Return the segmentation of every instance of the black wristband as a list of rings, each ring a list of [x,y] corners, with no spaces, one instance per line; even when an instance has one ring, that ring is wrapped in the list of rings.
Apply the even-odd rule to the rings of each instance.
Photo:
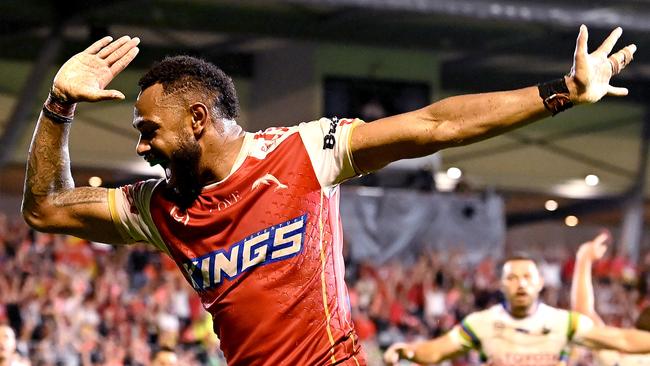
[[[539,96],[542,98],[545,108],[551,112],[553,116],[572,107],[573,104],[569,97],[570,93],[564,78],[558,79],[543,83],[538,84]]]
[[[76,103],[72,103],[67,101],[59,96],[56,95],[52,92],[50,92],[47,99],[44,104],[42,111],[43,115],[52,121],[59,124],[67,124],[72,122],[74,117],[74,113],[76,108]]]
[[[45,116],[52,121],[58,124],[68,124],[72,122],[73,121],[73,117],[67,117],[56,113],[49,110],[48,108],[44,106],[42,110],[43,115]]]

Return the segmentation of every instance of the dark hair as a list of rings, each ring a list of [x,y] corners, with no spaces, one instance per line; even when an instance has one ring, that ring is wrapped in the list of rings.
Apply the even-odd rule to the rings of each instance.
[[[639,315],[635,323],[635,328],[646,331],[650,331],[650,306],[646,306]]]
[[[213,104],[209,107],[217,108],[220,117],[231,119],[237,118],[239,111],[239,104],[234,85],[231,78],[215,65],[207,61],[190,56],[180,55],[179,56],[167,57],[152,66],[150,70],[140,78],[138,84],[142,91],[157,83],[161,84],[165,94],[170,94],[183,89],[198,92],[208,99]]]

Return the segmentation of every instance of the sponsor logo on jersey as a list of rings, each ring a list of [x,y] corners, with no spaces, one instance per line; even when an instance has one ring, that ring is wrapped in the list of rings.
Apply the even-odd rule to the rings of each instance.
[[[490,364],[498,366],[557,366],[560,359],[559,355],[554,353],[506,353],[499,357],[495,357]]]
[[[276,177],[269,173],[267,173],[262,177],[256,180],[253,184],[250,190],[254,190],[262,185],[272,186],[272,182],[276,186],[274,190],[276,191],[280,189],[286,189],[289,187],[288,186],[280,182]]]
[[[337,117],[333,117],[330,123],[330,127],[328,133],[324,136],[323,145],[323,149],[333,149],[336,143],[336,139],[335,137],[336,131],[338,126],[342,126],[353,123],[354,119],[343,119],[339,120]]]
[[[214,209],[221,211],[226,209],[234,205],[242,199],[241,195],[238,191],[234,191],[227,196],[220,200],[216,200],[216,202],[209,204],[210,212],[213,212]]]
[[[330,128],[328,132],[324,137],[323,145],[323,149],[333,149],[335,145],[336,142],[335,135],[338,124],[338,120],[335,116],[330,122]]]
[[[218,287],[226,279],[230,280],[234,279],[244,272],[255,267],[260,266],[294,257],[302,251],[307,219],[307,214],[273,226],[253,234],[223,250],[218,250],[186,262],[181,265],[186,272],[194,289],[198,291],[203,291]]]
[[[496,336],[501,336],[506,328],[506,325],[501,321],[495,321],[493,324],[494,331]]]
[[[551,329],[547,326],[543,326],[540,330],[533,330],[519,327],[515,327],[514,330],[519,333],[533,335],[540,336],[547,335],[551,333]]]

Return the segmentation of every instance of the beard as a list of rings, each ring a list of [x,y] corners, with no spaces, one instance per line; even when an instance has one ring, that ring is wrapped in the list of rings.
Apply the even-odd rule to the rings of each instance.
[[[201,150],[200,145],[189,136],[183,136],[182,140],[177,150],[172,153],[168,169],[172,173],[168,175],[168,192],[172,201],[173,201],[183,210],[189,208],[201,192],[202,186],[200,182],[199,161]]]

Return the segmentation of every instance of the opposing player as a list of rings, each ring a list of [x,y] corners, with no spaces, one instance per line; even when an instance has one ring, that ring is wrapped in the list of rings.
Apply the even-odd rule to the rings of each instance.
[[[567,363],[567,345],[578,344],[594,349],[611,349],[631,353],[639,353],[650,352],[650,333],[638,330],[595,326],[587,316],[575,312],[551,307],[539,301],[539,294],[543,287],[543,280],[534,261],[524,256],[508,259],[503,266],[501,280],[501,288],[506,302],[492,306],[488,309],[470,314],[445,335],[432,340],[414,343],[398,343],[391,346],[384,354],[385,363],[392,365],[403,359],[425,364],[434,364],[474,349],[479,351],[483,363],[496,366],[555,366]]]
[[[29,361],[21,356],[16,349],[16,338],[14,330],[10,327],[6,325],[0,325],[0,366],[28,366],[32,364]]]
[[[605,232],[595,237],[594,239],[581,245],[576,255],[576,262],[574,270],[571,292],[571,306],[573,310],[578,311],[590,317],[598,326],[604,326],[605,324],[596,311],[595,307],[594,294],[592,279],[592,266],[593,262],[601,258],[607,250],[607,244],[611,239],[609,233]],[[595,353],[595,360],[599,366],[635,366],[650,365],[650,354],[627,354],[606,350],[602,350]],[[635,323],[635,328],[642,330],[650,331],[650,307],[646,307],[640,314]]]
[[[244,132],[236,121],[238,104],[232,80],[213,64],[186,56],[167,58],[152,68],[140,79],[141,92],[135,105],[133,126],[141,133],[136,152],[153,165],[160,164],[166,172],[166,179],[140,182],[117,189],[75,187],[71,177],[67,142],[76,103],[125,98],[119,91],[105,89],[108,83],[131,62],[138,52],[138,38],[101,39],[65,63],[58,72],[34,133],[28,160],[22,213],[33,229],[68,234],[108,243],[149,242],[172,257],[213,317],[214,325],[229,365],[314,365],[335,364],[356,365],[365,364],[351,321],[344,278],[341,225],[338,208],[338,186],[342,181],[380,168],[393,161],[430,154],[443,148],[471,143],[559,112],[573,105],[596,102],[606,95],[623,96],[628,90],[611,86],[609,80],[631,61],[636,48],[633,44],[609,55],[622,31],[617,27],[594,53],[587,52],[587,28],[582,26],[578,37],[573,68],[566,78],[517,90],[447,98],[418,110],[368,123],[353,119],[322,119],[290,127],[271,128],[257,133]]]

